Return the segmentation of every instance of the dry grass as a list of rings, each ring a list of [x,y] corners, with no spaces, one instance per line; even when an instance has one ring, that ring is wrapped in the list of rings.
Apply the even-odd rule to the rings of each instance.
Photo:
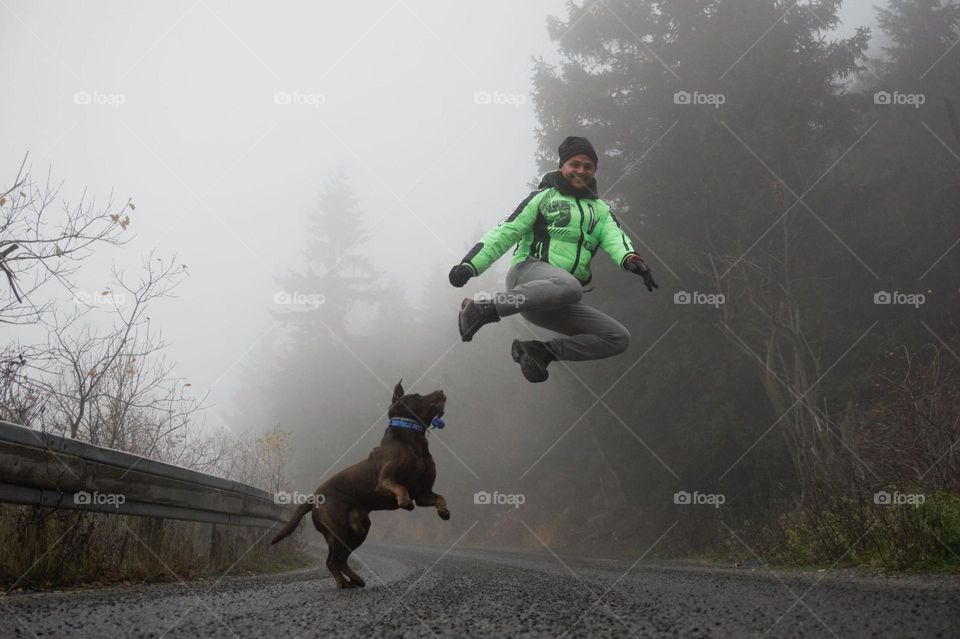
[[[24,506],[0,505],[0,586],[5,590],[60,587],[87,584],[101,585],[121,581],[166,581],[214,575],[266,572],[303,567],[313,561],[303,551],[299,536],[291,543],[269,546],[273,531],[261,528],[231,526],[75,511],[40,509]]]

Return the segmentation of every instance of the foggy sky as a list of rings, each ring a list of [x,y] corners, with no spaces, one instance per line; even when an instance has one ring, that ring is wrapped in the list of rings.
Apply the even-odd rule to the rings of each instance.
[[[486,229],[514,208],[537,171],[534,160],[536,120],[529,94],[533,56],[556,57],[544,25],[547,14],[564,15],[564,0],[493,1],[470,5],[440,1],[243,3],[206,0],[179,2],[5,2],[0,7],[0,63],[4,80],[2,180],[9,183],[27,150],[36,176],[47,173],[64,182],[60,199],[75,202],[84,188],[101,202],[113,191],[118,207],[131,196],[137,207],[130,228],[137,238],[124,249],[102,249],[76,275],[79,289],[95,291],[109,284],[109,265],[115,262],[135,273],[141,255],[154,248],[163,259],[175,254],[190,272],[173,299],[158,302],[149,314],[162,329],[177,371],[218,405],[230,400],[237,370],[249,351],[279,329],[269,314],[278,277],[302,266],[303,220],[329,176],[343,165],[367,215],[378,222],[366,247],[376,257],[374,265],[420,301],[425,270],[450,268],[477,239],[472,235],[478,224]],[[842,11],[844,36],[859,24],[874,24],[873,2],[848,1]],[[76,93],[122,96],[122,104],[75,104]],[[500,95],[505,104],[475,104],[477,92]],[[68,303],[71,295],[51,283],[46,293]],[[500,281],[496,268],[486,276],[495,287]],[[298,104],[277,104],[279,92]],[[437,309],[453,318],[455,309]]]

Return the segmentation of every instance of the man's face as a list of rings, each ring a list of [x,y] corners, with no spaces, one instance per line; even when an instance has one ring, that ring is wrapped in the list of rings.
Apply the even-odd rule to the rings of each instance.
[[[585,154],[579,154],[569,158],[560,168],[563,177],[576,189],[584,188],[592,182],[596,171],[596,166],[590,157]]]

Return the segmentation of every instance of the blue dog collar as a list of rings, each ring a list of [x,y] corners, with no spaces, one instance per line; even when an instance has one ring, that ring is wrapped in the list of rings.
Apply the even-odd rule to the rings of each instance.
[[[404,428],[421,432],[423,432],[427,429],[417,421],[404,418],[390,418],[387,426],[394,427]]]
[[[403,428],[424,432],[426,429],[420,422],[404,418],[391,418],[388,423],[388,426]],[[430,425],[437,429],[442,429],[446,425],[440,416],[435,416]]]

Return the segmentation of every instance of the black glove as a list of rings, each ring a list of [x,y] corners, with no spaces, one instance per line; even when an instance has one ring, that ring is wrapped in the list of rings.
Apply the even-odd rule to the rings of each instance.
[[[466,264],[462,263],[452,268],[449,274],[449,280],[452,286],[459,288],[462,287],[474,276],[474,272],[471,267]]]
[[[647,288],[651,292],[656,288],[660,288],[653,278],[650,269],[639,255],[634,255],[626,257],[625,268],[642,277]]]

